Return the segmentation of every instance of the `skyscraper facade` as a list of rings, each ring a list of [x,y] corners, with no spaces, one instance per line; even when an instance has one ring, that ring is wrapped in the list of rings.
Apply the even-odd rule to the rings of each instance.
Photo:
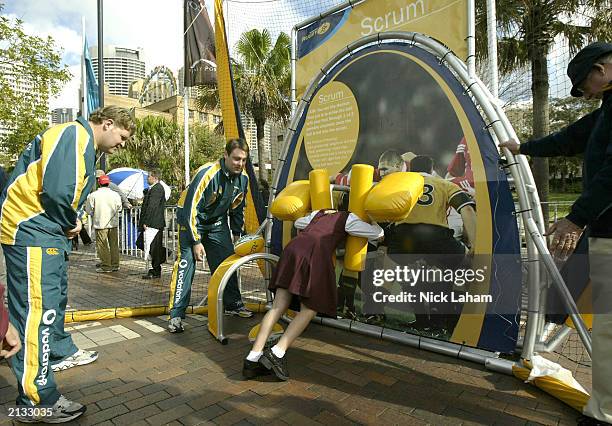
[[[52,119],[52,124],[60,124],[70,122],[75,120],[75,110],[72,108],[54,108],[51,113]]]
[[[143,50],[139,48],[134,49],[109,45],[103,45],[104,83],[109,88],[109,93],[113,95],[128,96],[132,81],[145,78],[145,64],[143,56]],[[89,50],[92,61],[93,69],[98,79],[98,46],[93,46]]]

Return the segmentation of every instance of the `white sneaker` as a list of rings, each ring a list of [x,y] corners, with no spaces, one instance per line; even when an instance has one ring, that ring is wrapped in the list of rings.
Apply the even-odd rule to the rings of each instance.
[[[61,371],[66,370],[73,367],[90,364],[98,359],[98,352],[94,351],[82,350],[78,350],[75,354],[57,363],[51,365],[52,371],[57,372]]]
[[[170,318],[168,325],[168,329],[170,333],[181,333],[184,331],[184,327],[182,323],[182,319],[180,317]]]
[[[23,423],[42,423],[55,424],[68,422],[74,420],[86,412],[86,406],[77,402],[68,400],[61,394],[58,400],[50,410],[41,409],[41,415],[37,416],[29,416],[25,417],[19,416],[15,419]]]

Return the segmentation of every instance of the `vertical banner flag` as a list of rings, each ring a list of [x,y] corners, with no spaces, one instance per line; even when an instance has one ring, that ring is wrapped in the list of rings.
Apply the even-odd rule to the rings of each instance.
[[[237,138],[245,138],[240,115],[230,64],[225,25],[222,0],[215,0],[215,47],[217,66],[217,82],[222,113],[224,131],[226,140]],[[248,233],[254,233],[264,219],[266,214],[259,189],[256,175],[249,156],[245,170],[249,177],[249,192],[247,198],[245,217],[245,226]]]
[[[215,41],[212,26],[204,5],[203,0],[185,0],[184,9],[184,87],[190,87],[205,84],[213,84],[216,80],[215,49]]]
[[[83,88],[84,104],[83,117],[88,118],[90,113],[99,107],[99,93],[98,84],[94,72],[91,58],[88,49],[89,49],[86,37],[84,37],[83,55],[84,59],[84,81]]]

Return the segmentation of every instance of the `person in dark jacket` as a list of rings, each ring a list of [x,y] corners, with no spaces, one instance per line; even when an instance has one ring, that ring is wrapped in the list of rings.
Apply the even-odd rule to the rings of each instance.
[[[593,387],[591,397],[584,410],[585,416],[578,423],[584,425],[595,425],[612,423],[612,337],[612,286],[609,278],[612,274],[612,265],[610,258],[612,251],[612,171],[612,43],[595,42],[585,47],[570,61],[567,71],[572,83],[571,96],[589,99],[601,99],[603,104],[599,108],[563,129],[546,137],[520,144],[512,140],[501,143],[500,147],[508,148],[512,153],[543,157],[584,155],[583,174],[583,191],[572,207],[568,216],[559,220],[550,227],[548,234],[553,235],[550,250],[554,256],[565,258],[573,251],[580,236],[587,227],[589,232],[589,257],[592,288],[594,321],[592,333],[593,351],[592,355]]]
[[[144,279],[161,278],[161,264],[166,261],[165,250],[163,246],[163,232],[166,226],[165,217],[165,208],[166,202],[164,186],[160,183],[161,175],[158,170],[151,170],[148,175],[148,182],[150,186],[145,196],[143,201],[140,219],[140,225],[144,231],[151,229],[158,230],[150,245],[149,252],[151,256],[151,268],[145,276],[141,277]]]
[[[1,165],[0,168],[0,194],[1,194],[8,180],[8,177],[3,167]]]

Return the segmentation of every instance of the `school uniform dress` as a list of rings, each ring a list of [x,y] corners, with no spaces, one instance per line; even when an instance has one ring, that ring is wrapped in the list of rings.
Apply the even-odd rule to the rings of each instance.
[[[371,225],[362,221],[354,214],[347,212],[327,211],[321,210],[314,212],[308,216],[298,219],[295,223],[296,228],[303,229],[285,248],[274,271],[269,287],[271,291],[282,287],[298,298],[292,301],[291,309],[298,307],[297,301],[320,314],[335,317],[337,303],[336,276],[333,256],[338,245],[346,238],[348,234],[373,239],[383,236],[383,230],[376,224]]]

